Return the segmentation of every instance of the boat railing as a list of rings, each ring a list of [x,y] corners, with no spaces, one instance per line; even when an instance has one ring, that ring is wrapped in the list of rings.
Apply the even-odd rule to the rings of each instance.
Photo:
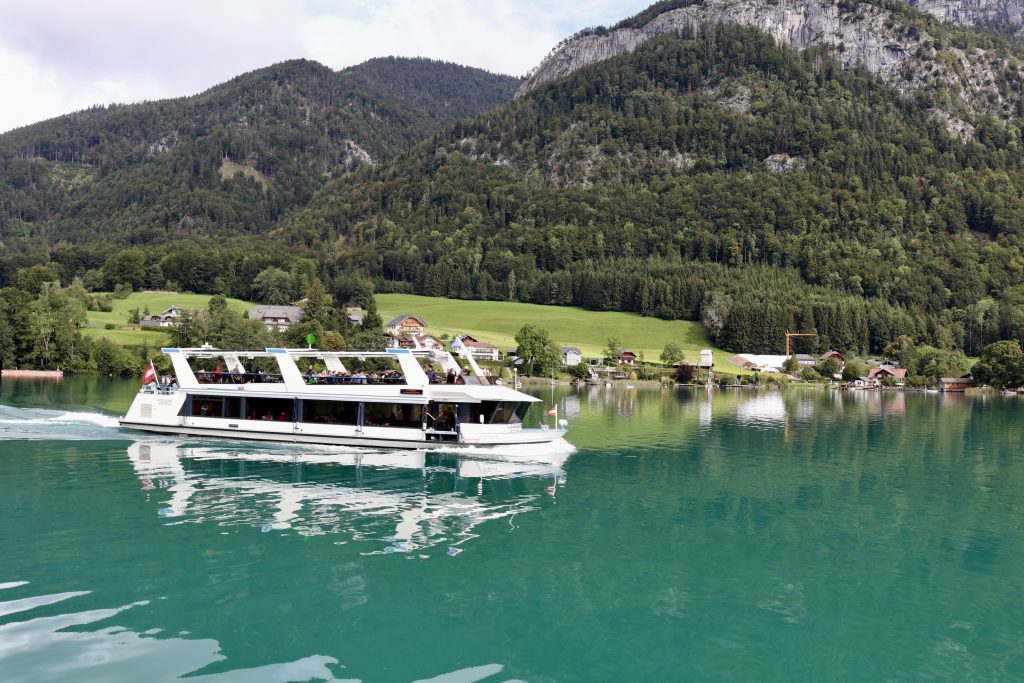
[[[196,379],[201,384],[239,384],[262,383],[283,383],[282,375],[278,373],[213,371],[200,370],[195,372]]]
[[[405,377],[399,374],[387,376],[372,376],[356,373],[352,374],[303,375],[304,382],[308,385],[406,385]]]

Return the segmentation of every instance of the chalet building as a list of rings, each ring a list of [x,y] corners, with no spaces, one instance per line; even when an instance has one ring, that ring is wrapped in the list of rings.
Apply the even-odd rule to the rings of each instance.
[[[248,319],[253,320],[259,320],[270,330],[285,331],[292,325],[301,321],[303,314],[302,308],[295,306],[262,305],[254,307],[248,311]]]
[[[425,320],[409,314],[402,314],[390,321],[386,326],[386,332],[391,335],[397,337],[408,335],[423,335],[427,326]]]
[[[713,351],[710,349],[702,349],[700,352],[698,367],[706,369],[709,369],[713,367]]]
[[[445,350],[445,344],[433,336],[428,334],[422,334],[420,335],[388,336],[388,347],[413,350],[424,349],[439,351]]]
[[[631,365],[635,364],[637,357],[635,353],[628,349],[624,349],[620,354],[618,358],[619,362],[624,364]]]
[[[843,355],[838,352],[833,350],[829,350],[823,354],[819,358],[819,362],[823,362],[830,358],[835,358],[838,362],[841,370],[845,368],[846,359]]]
[[[140,321],[141,326],[160,327],[169,327],[177,323],[180,319],[183,310],[176,304],[169,308],[159,315],[144,316]]]
[[[562,365],[569,367],[574,367],[578,365],[582,362],[583,358],[581,350],[576,347],[569,347],[565,346],[561,348],[562,360]]]
[[[469,335],[463,335],[452,341],[452,349],[458,351],[460,347],[464,347],[469,354],[477,360],[499,361],[501,358],[501,352],[498,346],[479,340]]]
[[[957,378],[943,377],[938,380],[938,390],[942,392],[963,392],[967,389],[975,387],[975,382],[973,378],[968,376]]]
[[[874,368],[869,372],[869,377],[884,382],[886,378],[893,378],[899,384],[904,383],[907,377],[908,370],[904,368],[899,368],[887,365]]]

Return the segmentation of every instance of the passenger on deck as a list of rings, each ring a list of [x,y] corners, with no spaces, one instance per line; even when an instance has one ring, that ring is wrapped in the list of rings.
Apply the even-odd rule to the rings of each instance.
[[[218,384],[222,382],[223,375],[223,371],[222,366],[218,365],[216,369],[215,368],[211,374],[211,378],[213,382]]]
[[[427,371],[427,375],[429,383],[437,383],[438,379],[438,376],[433,366],[429,365]]]
[[[449,369],[446,376],[446,380],[447,384],[456,384],[456,371],[453,369]]]

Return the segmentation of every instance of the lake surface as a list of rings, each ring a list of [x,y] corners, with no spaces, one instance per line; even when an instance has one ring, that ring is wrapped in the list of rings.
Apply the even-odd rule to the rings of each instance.
[[[432,454],[373,452],[162,438],[118,430],[113,415],[131,401],[136,382],[91,378],[50,383],[4,382],[0,396],[0,682],[305,681],[473,681],[906,680],[1023,680],[1024,664],[1024,402],[1015,399],[791,390],[786,393],[693,389],[541,389],[533,420],[554,400],[570,423],[570,447]]]

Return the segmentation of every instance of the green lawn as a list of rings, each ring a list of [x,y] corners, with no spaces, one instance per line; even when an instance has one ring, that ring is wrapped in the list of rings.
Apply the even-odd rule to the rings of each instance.
[[[83,335],[93,338],[105,337],[117,344],[122,346],[139,345],[148,345],[154,347],[162,347],[168,344],[168,335],[166,331],[155,329],[136,330],[132,329],[118,329],[110,330],[98,328],[81,328]]]
[[[138,308],[141,312],[149,308],[149,315],[157,315],[176,304],[185,309],[205,309],[211,296],[198,294],[173,294],[161,293],[133,292],[126,299],[113,299],[113,308],[111,312],[92,311],[88,312],[88,325],[94,327],[102,327],[106,324],[127,325],[130,309]],[[256,304],[231,298],[227,299],[229,307],[244,314]]]
[[[683,349],[686,361],[698,360],[700,348],[714,349],[716,370],[733,373],[742,372],[741,368],[726,361],[732,354],[713,347],[701,322],[667,321],[631,313],[597,312],[571,307],[547,306],[509,302],[469,301],[398,294],[377,294],[376,299],[379,311],[385,323],[403,313],[421,316],[429,326],[429,331],[436,336],[443,334],[470,334],[482,340],[499,345],[504,351],[515,346],[514,335],[526,322],[546,329],[554,340],[562,345],[579,347],[587,358],[600,356],[610,337],[618,337],[625,347],[637,352],[643,351],[647,361],[656,363],[667,341],[675,341]]]
[[[121,345],[136,345],[147,344],[159,346],[167,343],[167,331],[157,328],[114,329],[110,330],[104,329],[106,324],[113,324],[119,327],[128,327],[129,310],[137,308],[142,312],[148,308],[150,315],[158,315],[175,304],[186,309],[205,309],[212,295],[138,292],[133,292],[126,299],[113,299],[113,310],[109,312],[95,311],[88,311],[87,326],[81,331],[86,335],[95,338],[104,336]],[[228,298],[227,301],[230,308],[244,314],[256,304],[240,300]]]

